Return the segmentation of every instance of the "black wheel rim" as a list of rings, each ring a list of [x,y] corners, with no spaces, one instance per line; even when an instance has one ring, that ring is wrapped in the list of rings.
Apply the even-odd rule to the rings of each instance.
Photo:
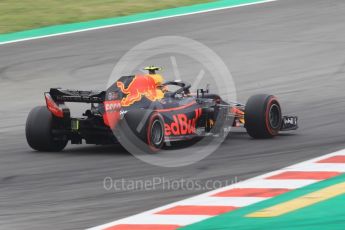
[[[151,134],[151,141],[153,145],[157,147],[160,146],[163,140],[163,128],[161,122],[157,119],[152,123]]]
[[[274,105],[271,105],[269,113],[269,120],[270,126],[274,129],[275,129],[279,128],[281,119],[280,110],[279,106],[276,104],[272,104]]]

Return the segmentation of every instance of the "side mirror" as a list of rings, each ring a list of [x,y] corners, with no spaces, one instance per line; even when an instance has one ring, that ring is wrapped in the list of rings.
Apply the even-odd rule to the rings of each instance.
[[[208,82],[206,85],[206,90],[203,92],[208,93],[209,93],[209,89],[210,85]]]
[[[209,93],[209,84],[207,84],[206,87],[206,89],[197,89],[197,98],[203,98],[205,93]]]

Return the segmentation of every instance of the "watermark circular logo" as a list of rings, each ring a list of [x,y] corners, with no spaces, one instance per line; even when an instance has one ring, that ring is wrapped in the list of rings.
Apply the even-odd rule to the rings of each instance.
[[[113,70],[108,82],[106,94],[104,120],[111,128],[116,138],[124,148],[140,160],[153,165],[165,167],[177,167],[189,165],[198,162],[214,152],[225,139],[232,126],[233,118],[228,116],[230,107],[228,103],[237,101],[234,82],[231,73],[220,57],[208,47],[199,42],[188,38],[176,36],[163,36],[150,39],[137,45],[127,52],[117,63]]]

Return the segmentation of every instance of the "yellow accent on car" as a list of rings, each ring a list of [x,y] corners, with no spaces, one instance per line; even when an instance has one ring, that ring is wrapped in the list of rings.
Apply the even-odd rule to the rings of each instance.
[[[159,74],[149,74],[150,77],[155,81],[156,85],[160,85],[163,84],[164,80],[162,76]]]

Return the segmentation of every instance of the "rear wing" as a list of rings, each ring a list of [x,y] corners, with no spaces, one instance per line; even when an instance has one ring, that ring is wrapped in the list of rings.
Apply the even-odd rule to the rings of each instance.
[[[65,102],[70,102],[89,103],[100,103],[104,102],[106,93],[105,91],[90,91],[72,90],[56,88],[51,88],[48,94],[49,94],[54,101],[59,104],[61,104]]]
[[[50,91],[44,94],[48,110],[56,117],[61,118],[66,118],[66,119],[70,118],[70,113],[69,108],[65,106],[65,102],[91,103],[103,103],[105,99],[106,91],[88,91],[72,90],[68,90],[57,88],[51,88]]]

